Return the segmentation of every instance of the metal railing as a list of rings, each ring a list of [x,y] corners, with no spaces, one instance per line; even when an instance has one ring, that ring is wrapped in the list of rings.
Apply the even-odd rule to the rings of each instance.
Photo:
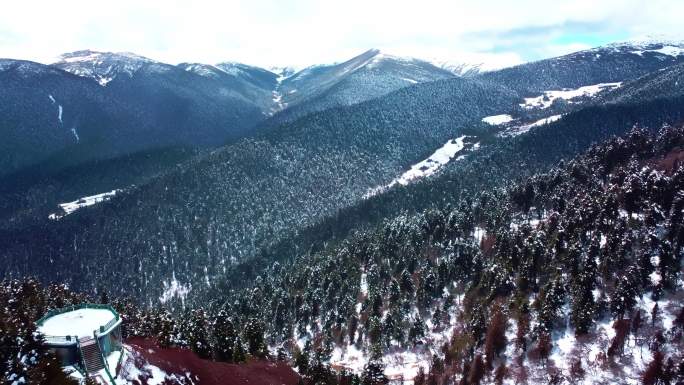
[[[76,337],[70,336],[44,336],[44,341],[49,344],[53,344],[66,345],[75,344],[76,342]]]
[[[104,332],[109,330],[119,321],[118,317],[111,319],[107,324],[99,327],[98,334],[100,333],[104,333]]]

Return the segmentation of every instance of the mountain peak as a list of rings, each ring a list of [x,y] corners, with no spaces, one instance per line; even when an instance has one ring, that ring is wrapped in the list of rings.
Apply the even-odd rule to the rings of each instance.
[[[191,72],[201,76],[213,78],[217,78],[226,71],[211,65],[200,63],[179,63],[178,67],[188,72]]]
[[[129,52],[105,52],[87,49],[64,53],[58,57],[59,61],[55,64],[62,62],[74,63],[75,62],[90,62],[104,60],[126,60],[130,61],[153,62],[151,59]]]
[[[79,76],[89,77],[94,79],[104,86],[119,75],[124,74],[130,77],[142,67],[148,64],[158,63],[150,59],[130,52],[103,52],[86,49],[62,54],[57,62],[52,64],[61,69]]]

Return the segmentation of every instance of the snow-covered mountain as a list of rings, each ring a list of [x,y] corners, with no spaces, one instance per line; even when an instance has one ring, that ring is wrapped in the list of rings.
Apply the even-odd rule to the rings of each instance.
[[[292,66],[273,66],[266,69],[276,74],[279,78],[283,79],[289,77],[302,70],[303,68],[296,67]]]
[[[287,104],[295,104],[312,97],[316,96],[345,81],[351,80],[353,84],[346,85],[346,87],[353,86],[360,88],[375,88],[380,80],[393,83],[385,87],[395,89],[400,87],[418,83],[452,77],[452,74],[425,61],[391,55],[376,49],[371,49],[345,62],[331,65],[317,65],[309,67],[285,79],[282,84],[283,98]],[[366,99],[377,96],[381,89],[365,89],[367,98],[359,92],[355,93],[361,98]],[[357,99],[352,102],[362,101]],[[339,92],[343,90],[335,90]]]
[[[48,160],[51,167],[72,165],[87,161],[112,157],[164,146],[182,146],[203,147],[219,145],[241,136],[265,118],[264,112],[271,107],[260,103],[249,82],[228,75],[218,78],[203,76],[184,68],[154,61],[134,54],[86,51],[63,54],[57,63],[49,65],[26,61],[4,59],[0,61],[0,127],[5,139],[0,148],[0,176]]]
[[[392,55],[376,49],[372,49],[342,63],[311,66],[283,79],[276,93],[282,105],[287,111],[278,117],[284,120],[333,107],[355,104],[387,94],[398,89],[416,84],[456,77],[453,73],[422,60]]]
[[[649,40],[616,43],[581,51],[558,57],[541,60],[479,75],[478,78],[503,84],[521,93],[532,95],[552,90],[573,89],[596,84],[621,82],[635,79],[646,74],[654,72],[663,68],[684,62],[684,44],[678,42]]]
[[[130,78],[143,67],[151,67],[159,71],[163,71],[168,69],[169,65],[154,61],[145,57],[126,52],[119,53],[107,52],[101,52],[89,50],[83,50],[62,54],[57,62],[51,64],[56,67],[79,76],[88,77],[94,79],[103,86],[119,76],[124,75]]]
[[[436,58],[429,59],[429,62],[438,67],[448,71],[458,76],[465,77],[472,77],[482,73],[500,70],[506,68],[521,64],[519,60],[515,58],[510,58],[488,59],[480,57],[475,58],[466,58],[459,60]]]

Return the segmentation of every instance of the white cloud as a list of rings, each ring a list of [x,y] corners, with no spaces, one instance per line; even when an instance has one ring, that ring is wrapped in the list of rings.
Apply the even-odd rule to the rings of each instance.
[[[307,64],[342,60],[371,47],[377,47],[404,55],[431,57],[437,56],[454,60],[471,57],[499,60],[517,60],[572,49],[572,44],[556,45],[538,32],[533,47],[515,46],[501,48],[510,31],[542,31],[557,26],[556,33],[563,33],[563,26],[575,23],[600,26],[602,32],[621,32],[629,37],[649,33],[681,34],[683,30],[680,15],[684,14],[684,2],[677,0],[659,0],[493,1],[424,0],[420,1],[374,0],[319,1],[313,0],[235,0],[211,1],[149,0],[121,0],[115,2],[28,0],[6,2],[0,15],[0,56],[30,59],[47,62],[63,52],[87,48],[112,51],[131,51],[156,59],[173,63],[184,61],[214,62],[232,60],[262,65]]]

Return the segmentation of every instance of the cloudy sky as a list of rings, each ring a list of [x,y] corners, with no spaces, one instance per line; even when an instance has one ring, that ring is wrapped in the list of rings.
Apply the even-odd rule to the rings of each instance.
[[[684,38],[684,1],[680,0],[514,0],[422,0],[418,1],[386,0],[224,0],[220,1],[132,0],[95,1],[90,0],[46,1],[6,1],[0,14],[0,56],[51,62],[61,53],[87,48],[110,51],[129,51],[170,63],[189,61],[211,63],[229,60],[264,66],[304,65],[340,61],[373,47],[400,55],[470,62],[513,63],[553,56],[601,44],[652,35],[665,35],[669,38]]]

